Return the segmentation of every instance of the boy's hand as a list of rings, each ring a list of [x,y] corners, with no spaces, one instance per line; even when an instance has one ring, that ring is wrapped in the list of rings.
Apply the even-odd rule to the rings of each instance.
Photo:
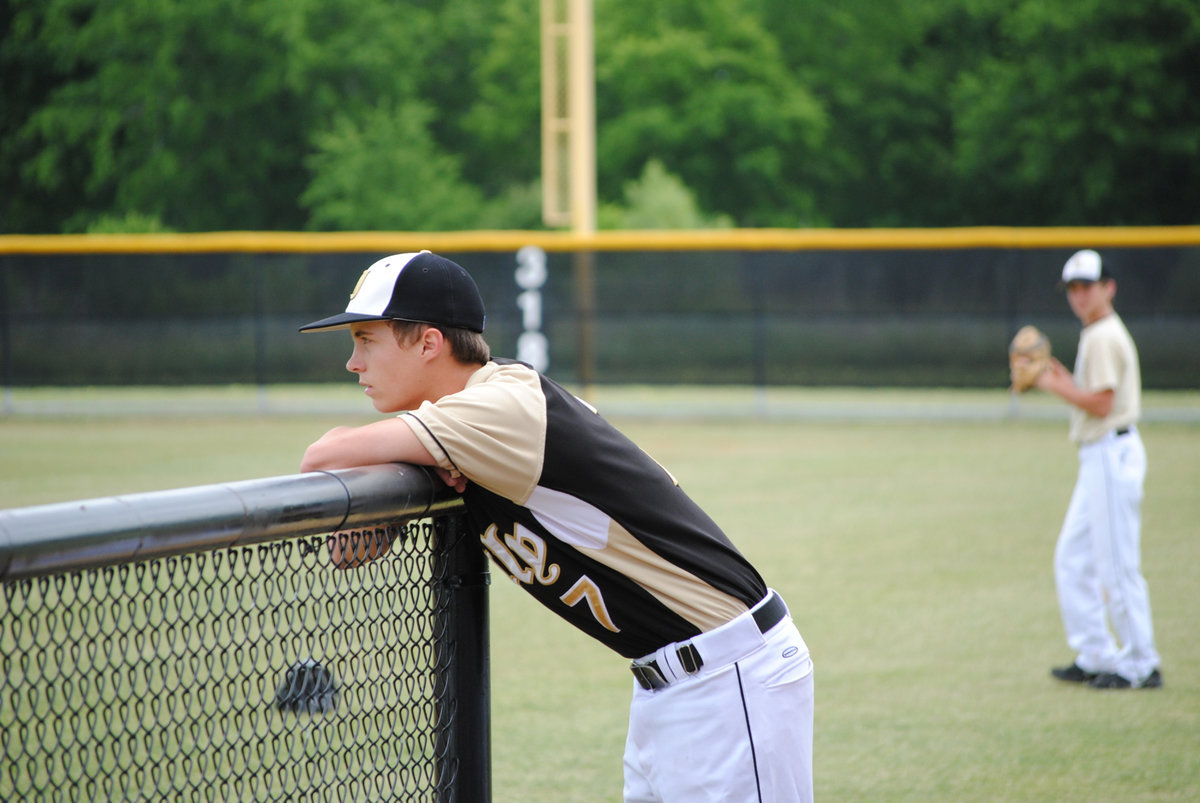
[[[332,565],[337,569],[348,569],[355,568],[384,556],[390,551],[391,541],[382,529],[373,531],[346,531],[333,533],[327,541]]]
[[[445,484],[452,488],[459,493],[463,492],[468,482],[467,478],[457,472],[451,473],[450,471],[439,466],[434,466],[435,471]]]
[[[1051,357],[1045,370],[1035,379],[1035,386],[1042,390],[1062,396],[1064,391],[1060,390],[1065,386],[1073,388],[1074,382],[1072,374],[1058,359]]]

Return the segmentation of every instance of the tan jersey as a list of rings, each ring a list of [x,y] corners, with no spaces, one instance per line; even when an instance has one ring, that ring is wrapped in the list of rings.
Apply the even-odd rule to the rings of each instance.
[[[673,476],[583,402],[527,365],[496,359],[473,374],[464,389],[401,416],[441,466],[470,479],[463,496],[467,516],[496,565],[514,581],[557,614],[626,657],[636,658],[712,629],[747,611],[767,594],[763,580],[722,531],[679,487]]]
[[[1119,316],[1114,312],[1087,326],[1082,330],[1074,370],[1074,377],[1077,387],[1088,392],[1097,392],[1110,389],[1114,391],[1113,406],[1106,418],[1095,417],[1076,407],[1071,408],[1069,437],[1074,443],[1083,444],[1096,442],[1110,431],[1134,426],[1140,418],[1141,379],[1138,355],[1134,341]]]

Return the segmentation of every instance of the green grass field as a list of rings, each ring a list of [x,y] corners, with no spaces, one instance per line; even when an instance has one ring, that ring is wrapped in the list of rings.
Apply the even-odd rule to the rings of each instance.
[[[955,393],[886,397],[900,415],[703,416],[713,396],[691,402],[698,417],[641,417],[628,397],[612,397],[620,425],[677,476],[784,595],[814,655],[817,689],[815,764],[817,796],[824,800],[983,800],[1094,801],[1193,800],[1200,797],[1200,481],[1200,427],[1192,420],[1152,420],[1142,427],[1150,459],[1142,549],[1167,687],[1160,691],[1102,693],[1053,683],[1047,669],[1070,660],[1059,622],[1051,572],[1053,545],[1075,475],[1075,455],[1054,412],[1024,418],[912,415],[911,410],[957,403]],[[619,801],[626,712],[632,680],[623,661],[553,617],[506,581],[492,585],[494,799],[513,802]],[[0,421],[0,508],[293,473],[305,445],[334,424],[370,420],[369,407],[356,397],[354,413],[144,415],[17,415]],[[810,398],[823,410],[879,402],[879,392]],[[1195,411],[1193,395],[1163,399],[1170,409]],[[1002,394],[964,396],[1004,409]]]

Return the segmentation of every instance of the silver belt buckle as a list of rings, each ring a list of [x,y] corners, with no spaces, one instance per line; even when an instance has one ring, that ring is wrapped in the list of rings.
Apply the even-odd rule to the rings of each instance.
[[[667,682],[659,670],[656,663],[652,660],[642,663],[634,661],[630,666],[632,672],[643,689],[650,691],[656,691],[667,686]]]
[[[690,675],[694,674],[700,670],[704,664],[703,660],[698,651],[692,643],[689,642],[684,644],[677,649],[677,656],[685,672]]]

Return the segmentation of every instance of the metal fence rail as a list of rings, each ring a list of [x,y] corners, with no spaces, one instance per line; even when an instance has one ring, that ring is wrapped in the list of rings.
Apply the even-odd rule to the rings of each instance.
[[[396,465],[285,477],[0,511],[0,799],[321,799],[488,800],[490,795],[487,695],[486,564],[476,541],[465,533],[459,499],[422,468]],[[390,542],[389,556],[348,572],[330,568],[326,534],[335,531]]]

